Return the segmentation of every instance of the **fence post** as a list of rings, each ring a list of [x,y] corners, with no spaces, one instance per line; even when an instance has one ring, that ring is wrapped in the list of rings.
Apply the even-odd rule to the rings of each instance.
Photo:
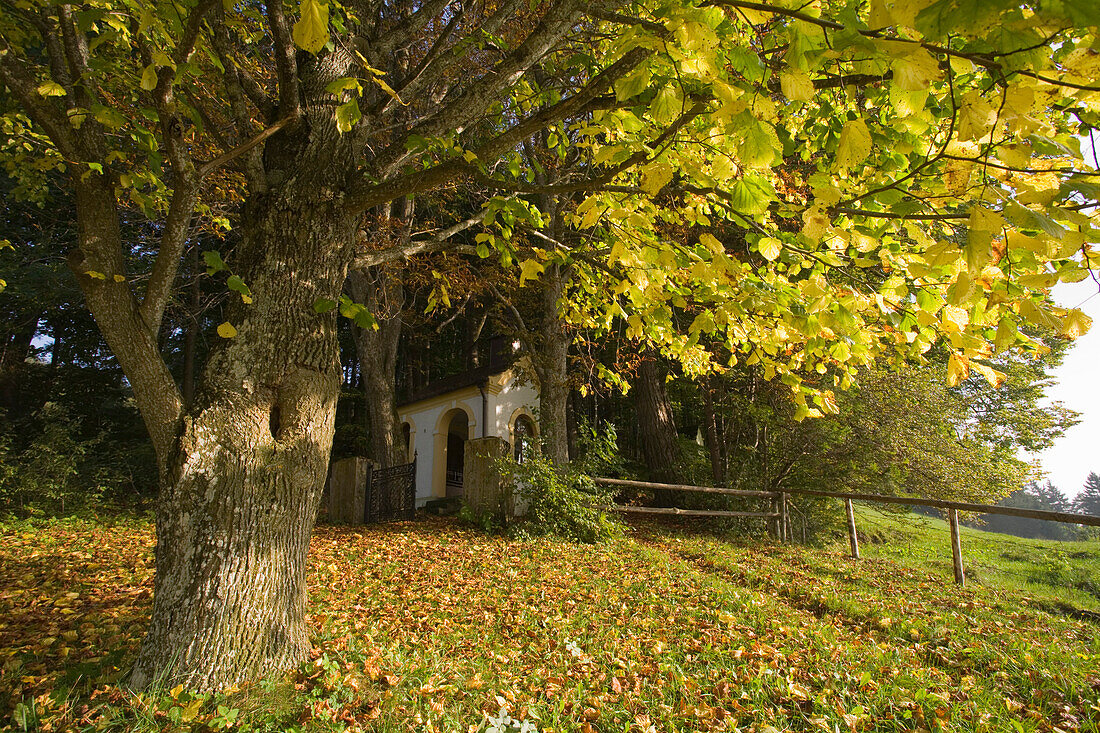
[[[784,491],[780,496],[780,507],[781,541],[788,543],[792,542],[789,517],[788,494]]]
[[[851,555],[854,559],[860,559],[857,533],[853,505],[851,499],[846,499],[845,503]]]
[[[949,510],[949,520],[951,532],[952,553],[955,582],[962,587],[965,583],[965,579],[961,549],[961,542],[958,518],[958,513],[956,509]]]

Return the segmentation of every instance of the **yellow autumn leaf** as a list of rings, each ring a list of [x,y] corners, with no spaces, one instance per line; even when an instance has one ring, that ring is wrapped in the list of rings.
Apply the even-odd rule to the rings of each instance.
[[[719,240],[710,233],[702,233],[699,238],[699,242],[713,254],[725,254],[725,248]]]
[[[964,356],[955,354],[951,354],[949,358],[947,377],[948,385],[954,387],[969,376],[969,360]]]
[[[760,254],[769,261],[773,261],[778,258],[782,250],[782,244],[778,239],[767,237],[760,240],[757,247]]]
[[[309,53],[316,54],[320,52],[329,41],[328,21],[329,13],[329,7],[318,0],[302,0],[300,7],[300,20],[293,25],[292,36],[296,45]]]
[[[158,81],[156,70],[154,64],[150,64],[144,69],[141,80],[140,85],[143,90],[150,91],[156,88]]]
[[[808,74],[799,70],[792,70],[780,75],[780,81],[783,94],[790,100],[795,101],[807,101],[813,98],[815,93],[814,85]]]
[[[126,280],[125,276],[118,274],[113,275],[113,280],[117,283],[121,283],[126,281]]]
[[[959,138],[963,141],[982,138],[995,123],[998,115],[997,110],[983,97],[979,91],[974,90],[963,96],[958,114],[958,130]]]
[[[999,321],[994,338],[994,345],[997,351],[1001,351],[1013,345],[1014,344],[1018,333],[1016,324],[1013,320],[1007,317],[1003,317]]]
[[[650,165],[645,168],[642,173],[641,187],[648,195],[655,195],[672,180],[674,172],[670,164],[663,162],[659,162]]]
[[[916,91],[928,88],[932,82],[937,80],[942,76],[937,59],[922,48],[913,44],[911,48],[903,55],[893,61],[892,66],[894,74],[893,79],[900,89],[906,91]]]
[[[227,321],[220,324],[217,328],[217,333],[220,337],[228,339],[235,337],[239,331],[229,322]]]
[[[866,124],[862,119],[847,121],[841,132],[836,159],[836,168],[841,169],[848,169],[863,162],[871,152],[872,144],[870,134]]]
[[[182,707],[180,718],[182,722],[189,722],[195,719],[199,712],[203,701],[203,698],[196,698],[186,705]]]
[[[1079,309],[1070,309],[1063,321],[1061,333],[1065,336],[1071,339],[1075,339],[1087,333],[1091,326],[1092,319]]]
[[[970,208],[969,227],[971,230],[975,230],[991,232],[997,232],[1001,230],[1004,225],[1004,219],[1000,213],[987,208],[981,205],[976,205]]]
[[[958,332],[963,330],[969,322],[969,315],[966,310],[955,306],[947,306],[943,309],[942,322],[944,330],[948,332]]]
[[[519,284],[522,286],[527,279],[537,279],[538,274],[542,273],[545,269],[543,264],[533,259],[528,259],[520,264],[520,275]]]
[[[45,81],[38,86],[37,89],[38,94],[45,97],[56,96],[65,96],[65,90],[59,83],[52,81]]]
[[[970,366],[987,380],[990,385],[997,388],[1003,385],[1007,378],[1005,374],[977,361],[971,361]]]

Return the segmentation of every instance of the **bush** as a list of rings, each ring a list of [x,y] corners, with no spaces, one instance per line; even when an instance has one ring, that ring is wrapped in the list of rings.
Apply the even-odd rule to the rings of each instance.
[[[508,459],[501,460],[500,470],[510,485],[514,502],[525,510],[521,521],[510,526],[509,531],[516,536],[541,536],[550,535],[576,541],[593,543],[611,538],[621,532],[621,526],[609,516],[605,509],[611,502],[612,490],[598,487],[587,474],[581,472],[580,466],[559,470],[545,457],[536,454],[520,465]]]
[[[66,405],[48,402],[30,418],[14,424],[0,421],[0,512],[15,512],[23,515],[44,513],[58,514],[101,504],[105,501],[131,500],[148,479],[152,459],[145,441],[136,444],[107,438],[103,433],[87,435],[81,418],[73,416]]]

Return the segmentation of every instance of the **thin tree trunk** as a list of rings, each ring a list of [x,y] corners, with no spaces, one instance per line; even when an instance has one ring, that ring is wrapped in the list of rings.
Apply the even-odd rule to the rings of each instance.
[[[703,394],[704,416],[704,438],[710,459],[713,481],[716,486],[722,486],[725,480],[725,469],[715,411],[712,384],[712,379],[705,377],[701,383],[700,388]]]
[[[37,331],[41,316],[35,315],[24,317],[22,321],[5,340],[0,358],[0,408],[9,409],[13,408],[21,390],[21,382],[25,369],[25,361],[30,352],[33,338]]]
[[[675,478],[675,467],[680,457],[677,442],[677,433],[672,408],[665,389],[664,380],[654,356],[650,354],[643,357],[638,368],[638,377],[634,384],[635,404],[644,459],[652,479],[659,482],[672,482]]]
[[[351,298],[371,310],[378,324],[378,329],[351,327],[362,372],[361,376],[373,457],[385,467],[408,463],[408,458],[396,405],[396,360],[402,325],[401,309],[404,301],[403,289],[399,278],[379,268],[349,272],[346,287]]]
[[[232,306],[228,317],[238,331],[210,356],[194,402],[185,415],[177,447],[170,455],[157,515],[157,569],[151,625],[133,673],[132,684],[142,688],[155,680],[202,689],[219,688],[297,665],[308,655],[305,572],[308,546],[327,469],[341,376],[334,312],[315,314],[313,307],[318,298],[333,298],[340,292],[352,254],[354,223],[332,202],[315,195],[292,198],[286,192],[255,214],[246,231],[241,271],[253,294],[253,304]]]
[[[187,312],[187,323],[184,336],[183,372],[181,382],[181,389],[184,405],[191,405],[194,399],[195,389],[196,357],[198,334],[201,323],[201,294],[199,249],[197,245],[191,248],[190,258],[191,281],[189,285],[189,306]]]
[[[532,356],[539,382],[540,401],[539,414],[540,434],[544,453],[556,466],[565,467],[569,461],[567,406],[570,388],[568,381],[568,354],[570,336],[559,314],[558,303],[564,289],[565,276],[560,265],[552,265],[547,267],[540,281],[542,288],[540,300],[542,315],[538,337],[538,353]]]

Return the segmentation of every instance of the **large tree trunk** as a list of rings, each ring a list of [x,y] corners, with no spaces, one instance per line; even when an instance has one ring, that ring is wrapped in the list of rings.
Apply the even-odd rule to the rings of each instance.
[[[369,309],[377,320],[378,329],[351,327],[362,372],[362,380],[373,458],[385,467],[407,463],[409,459],[396,406],[396,360],[402,325],[401,309],[404,301],[403,289],[399,278],[377,267],[366,270],[350,272],[346,285],[351,298]]]
[[[644,459],[653,481],[672,482],[675,478],[675,467],[680,457],[677,442],[677,432],[671,405],[664,386],[664,380],[654,356],[650,354],[643,357],[638,368],[638,377],[634,384],[635,404]]]
[[[312,307],[318,298],[334,299],[341,289],[353,247],[354,221],[322,194],[292,196],[285,192],[264,202],[245,227],[242,274],[253,293],[253,304],[230,309],[230,320],[239,331],[210,356],[193,405],[186,412],[177,449],[171,454],[157,514],[157,565],[152,622],[131,680],[138,688],[159,679],[200,689],[218,688],[294,666],[307,656],[305,572],[307,551],[329,459],[341,376],[333,310],[319,316]]]

